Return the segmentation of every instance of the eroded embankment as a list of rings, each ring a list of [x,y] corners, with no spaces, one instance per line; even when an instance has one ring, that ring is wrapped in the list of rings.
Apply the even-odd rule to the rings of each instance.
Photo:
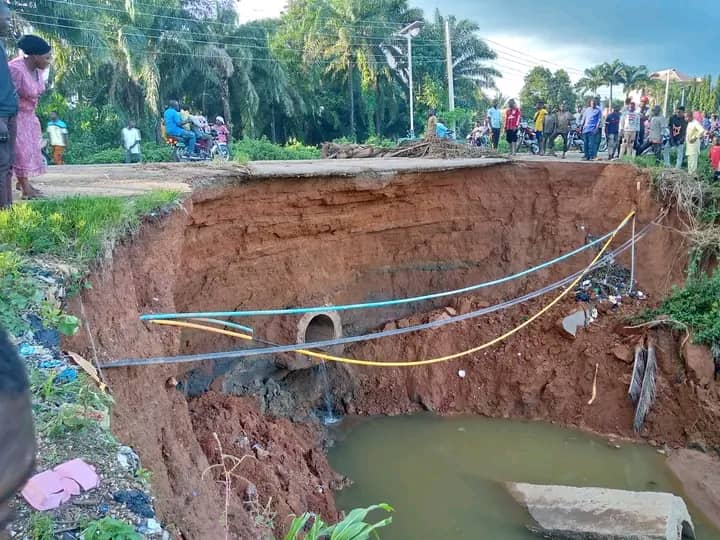
[[[634,206],[639,226],[656,218],[660,210],[649,191],[649,178],[633,167],[601,164],[517,163],[442,172],[338,178],[252,180],[195,192],[183,211],[144,226],[137,238],[117,248],[113,258],[91,277],[93,288],[83,294],[85,312],[101,359],[227,350],[237,346],[231,338],[146,325],[137,320],[140,313],[316,305],[408,296],[463,286],[506,275],[557,256],[613,229]],[[312,509],[331,519],[337,516],[331,492],[337,481],[322,452],[322,433],[307,413],[320,404],[316,369],[297,369],[296,356],[203,365],[172,365],[106,370],[116,401],[114,431],[137,450],[152,474],[161,518],[176,525],[186,538],[220,538],[221,488],[200,476],[219,456],[212,433],[217,432],[227,454],[255,456],[244,461],[231,507],[232,531],[241,538],[259,538],[253,514],[272,497],[275,524],[283,528],[289,514]],[[342,412],[397,414],[425,408],[445,413],[461,412],[546,419],[603,432],[628,435],[632,410],[625,397],[628,365],[610,352],[623,338],[613,332],[621,317],[608,313],[585,335],[571,342],[552,328],[565,306],[500,346],[466,359],[420,369],[330,368],[335,408]],[[670,339],[662,347],[659,404],[650,416],[646,435],[662,442],[684,442],[689,422],[714,444],[720,442],[711,411],[702,404],[711,395],[680,378],[674,345]],[[435,331],[356,346],[346,353],[376,359],[414,359],[456,352],[503,332],[543,304],[539,301],[507,312]],[[638,277],[642,290],[657,298],[682,278],[685,251],[680,234],[657,227],[637,246]],[[587,265],[593,254],[587,254],[454,305],[460,311],[527,292]],[[453,301],[442,304],[342,313],[344,332],[348,335],[406,317],[413,321],[438,315],[430,310]],[[295,342],[298,318],[252,319],[257,334],[280,343]],[[587,405],[595,363],[599,363],[600,403],[591,410]],[[186,381],[179,387],[202,395],[189,401],[168,379]],[[68,345],[90,354],[86,337],[81,335]],[[221,391],[260,396],[260,400],[223,395]],[[285,414],[300,422],[268,417],[266,412]],[[629,237],[629,228],[619,235],[618,242]],[[461,367],[468,372],[463,380],[456,375]]]

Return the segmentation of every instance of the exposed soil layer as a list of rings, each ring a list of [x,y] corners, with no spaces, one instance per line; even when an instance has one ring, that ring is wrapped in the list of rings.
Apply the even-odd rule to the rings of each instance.
[[[459,287],[503,276],[557,256],[613,229],[634,206],[639,227],[651,222],[661,210],[649,191],[649,178],[636,169],[618,164],[514,163],[429,173],[361,174],[349,178],[246,180],[195,191],[183,211],[145,225],[137,237],[123,244],[91,277],[92,289],[83,292],[84,309],[100,360],[228,350],[238,346],[231,338],[140,323],[140,313],[260,308],[352,302],[413,295]],[[285,529],[289,514],[312,510],[331,520],[337,517],[330,489],[340,483],[322,453],[322,433],[311,412],[320,406],[322,390],[316,368],[294,370],[295,355],[241,361],[106,369],[116,402],[113,430],[138,451],[146,468],[152,470],[159,514],[189,539],[222,538],[223,486],[202,473],[219,460],[216,432],[226,454],[249,456],[238,469],[229,503],[233,534],[240,538],[263,538],[269,512],[275,512],[276,533]],[[624,317],[645,307],[627,303],[619,312],[601,313],[598,322],[571,341],[555,329],[557,319],[576,304],[570,299],[547,316],[499,346],[467,358],[435,366],[409,369],[348,368],[334,365],[328,369],[335,410],[364,414],[399,414],[427,408],[443,414],[468,412],[496,416],[534,418],[630,437],[632,408],[625,395],[631,367],[617,350],[630,349],[637,338],[617,329]],[[672,336],[660,333],[658,397],[642,435],[661,443],[682,445],[691,437],[702,437],[707,445],[720,445],[716,387],[700,388],[687,381]],[[380,360],[425,358],[463,350],[504,332],[543,305],[544,298],[502,313],[429,332],[354,346],[346,354]],[[342,313],[344,334],[442,316],[439,309],[449,302],[459,311],[514,297],[571,273],[591,261],[591,252],[470,299],[387,309]],[[637,279],[652,303],[681,279],[686,247],[672,228],[656,227],[637,247]],[[256,334],[283,343],[296,341],[298,317],[252,319]],[[87,331],[69,341],[67,347],[93,357]],[[596,362],[599,366],[597,401],[587,406]],[[619,235],[618,243],[629,236],[629,227]]]

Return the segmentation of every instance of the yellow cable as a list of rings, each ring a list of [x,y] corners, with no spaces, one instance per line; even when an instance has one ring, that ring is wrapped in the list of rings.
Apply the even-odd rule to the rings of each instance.
[[[382,362],[382,361],[363,360],[326,354],[303,349],[295,351],[304,355],[318,359],[356,365],[379,367],[408,367],[428,365],[445,362],[472,354],[492,346],[506,339],[534,321],[549,310],[570,292],[574,289],[591,268],[601,257],[617,234],[635,213],[634,209],[624,219],[608,239],[592,261],[585,269],[572,283],[547,305],[525,321],[516,327],[488,342],[467,350],[449,355],[429,359],[405,362],[401,361]],[[197,324],[170,320],[151,320],[152,323],[157,324],[198,329],[248,340],[253,340],[252,336],[231,331]]]

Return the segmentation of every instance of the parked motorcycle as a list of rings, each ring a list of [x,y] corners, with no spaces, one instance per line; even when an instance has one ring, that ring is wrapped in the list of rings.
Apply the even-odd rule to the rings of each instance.
[[[526,121],[521,121],[518,131],[518,138],[517,143],[518,151],[524,147],[531,153],[535,155],[539,154],[540,149],[535,132],[530,127]]]
[[[219,159],[225,161],[229,160],[229,150],[227,144],[218,142],[217,132],[213,129],[210,133],[213,139],[198,139],[195,148],[195,154],[190,154],[184,140],[180,138],[172,136],[167,136],[167,141],[173,148],[173,157],[174,161],[192,162]]]

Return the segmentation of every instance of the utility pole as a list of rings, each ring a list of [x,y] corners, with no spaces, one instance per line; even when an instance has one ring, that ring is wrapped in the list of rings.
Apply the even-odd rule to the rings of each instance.
[[[449,111],[453,111],[455,107],[454,98],[454,85],[453,74],[452,53],[450,36],[449,21],[447,15],[445,18],[445,35],[446,55],[447,69],[448,85],[449,107]],[[453,131],[455,128],[455,122],[453,119]]]
[[[408,68],[409,101],[410,117],[410,128],[409,135],[411,139],[415,137],[414,126],[414,107],[413,84],[412,51],[412,39],[418,35],[422,27],[423,23],[422,21],[416,21],[406,26],[396,34],[406,38],[407,42]]]

